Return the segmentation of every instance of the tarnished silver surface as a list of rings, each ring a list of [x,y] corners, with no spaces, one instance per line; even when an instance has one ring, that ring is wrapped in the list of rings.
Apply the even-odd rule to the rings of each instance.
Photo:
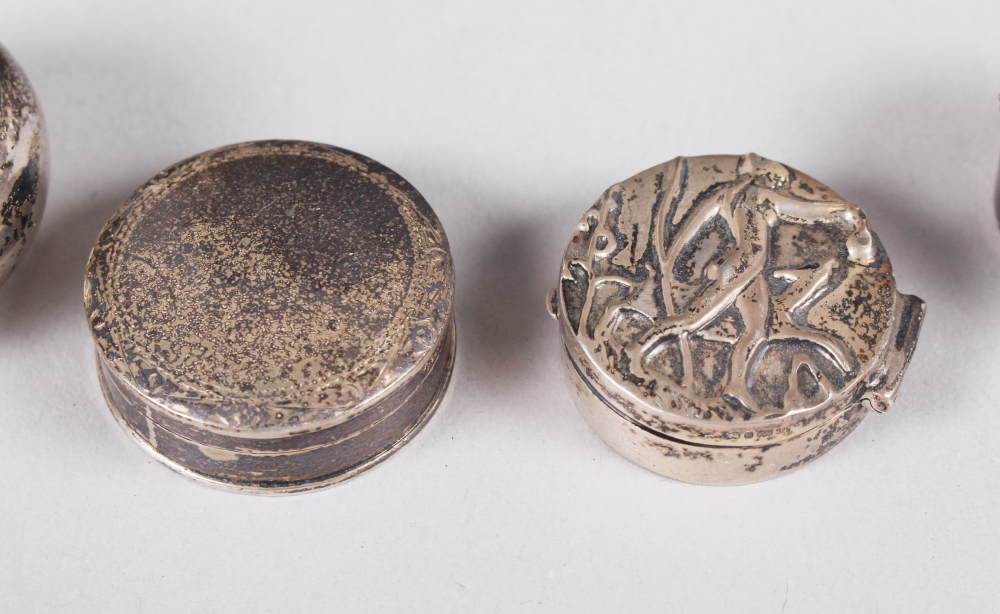
[[[550,309],[558,319],[565,348],[564,365],[578,407],[594,429],[624,456],[665,476],[704,484],[740,484],[768,479],[813,460],[849,434],[869,410],[884,412],[892,403],[917,338],[924,311],[922,300],[897,293],[889,260],[863,213],[823,184],[781,164],[751,154],[674,159],[609,188],[581,220],[564,255],[560,284],[550,296]]]
[[[201,480],[235,490],[276,493],[308,491],[343,480],[386,457],[419,430],[436,407],[448,383],[454,356],[455,335],[452,314],[454,275],[446,236],[430,206],[407,181],[371,159],[326,145],[293,141],[265,141],[224,147],[190,158],[157,175],[130,197],[102,231],[89,261],[85,293],[86,310],[97,349],[99,372],[108,402],[119,421],[149,450],[170,466]]]
[[[6,50],[0,45],[0,204],[0,284],[6,281],[28,247],[37,230],[45,204],[48,181],[48,155],[46,135],[42,113],[34,92],[24,73]]]

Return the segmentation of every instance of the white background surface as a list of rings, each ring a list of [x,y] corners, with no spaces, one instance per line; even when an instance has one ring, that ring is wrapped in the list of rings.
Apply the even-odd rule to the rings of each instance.
[[[1000,321],[1000,239],[992,204],[1000,141],[1000,2],[583,2],[241,3],[2,0],[0,38],[29,74],[47,115],[53,159],[50,201],[36,243],[0,297],[0,612],[994,612],[1000,609]],[[215,146],[260,138],[299,138],[336,144],[378,159],[410,180],[435,208],[449,235],[458,272],[459,361],[447,402],[424,431],[386,463],[337,488],[297,497],[267,498],[224,493],[187,481],[155,463],[119,430],[100,397],[82,305],[82,273],[94,238],[114,209],[144,180],[175,161]],[[775,481],[737,488],[696,487],[663,479],[622,459],[591,432],[573,406],[559,370],[557,329],[542,305],[574,223],[608,185],[675,156],[749,152],[775,158],[817,177],[866,210],[894,262],[899,287],[928,301],[927,322],[899,398],[890,414],[870,416],[846,442],[812,465]]]

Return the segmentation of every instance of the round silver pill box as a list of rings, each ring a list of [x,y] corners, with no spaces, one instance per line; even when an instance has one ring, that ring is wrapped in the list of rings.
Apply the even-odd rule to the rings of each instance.
[[[916,342],[926,307],[920,299],[897,292],[888,257],[863,212],[823,184],[782,164],[750,154],[678,158],[647,170],[609,188],[579,222],[564,255],[558,287],[549,295],[549,309],[559,322],[563,346],[562,361],[576,405],[593,429],[611,446],[630,460],[667,477],[700,484],[731,485],[755,482],[785,474],[818,458],[847,436],[870,411],[885,412],[893,401]]]
[[[448,242],[441,224],[423,197],[399,175],[371,159],[327,145],[294,141],[261,141],[224,147],[189,158],[158,174],[137,190],[109,221],[97,240],[86,272],[85,307],[97,352],[99,375],[111,411],[133,438],[167,466],[202,482],[233,490],[266,494],[303,492],[334,484],[377,464],[410,439],[430,419],[448,384],[455,354],[454,275]]]

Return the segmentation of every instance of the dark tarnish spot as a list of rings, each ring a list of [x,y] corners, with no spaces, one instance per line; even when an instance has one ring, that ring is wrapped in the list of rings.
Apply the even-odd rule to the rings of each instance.
[[[672,273],[677,280],[689,284],[704,284],[708,281],[705,275],[706,266],[716,260],[729,249],[734,243],[732,235],[722,218],[718,217],[703,227],[697,236],[682,249],[676,261]]]
[[[638,376],[633,373],[631,367],[631,360],[625,352],[616,352],[609,342],[605,342],[604,345],[612,372],[616,372],[625,380],[643,390],[646,395],[655,391],[656,384],[655,380],[647,383],[645,379]]]
[[[710,462],[713,460],[713,456],[710,451],[704,450],[683,450],[683,457],[692,460],[705,460]]]
[[[681,455],[675,448],[675,447],[669,444],[654,440],[647,440],[649,445],[659,450],[664,457],[681,459]]]
[[[854,373],[844,373],[823,353],[817,351],[815,345],[810,342],[798,340],[769,341],[761,350],[758,365],[753,374],[750,388],[753,395],[767,411],[783,415],[783,397],[787,390],[795,354],[808,354],[816,365],[833,390],[838,391],[846,387]]]
[[[859,425],[861,420],[866,414],[865,408],[860,405],[856,405],[841,416],[828,424],[818,427],[819,444],[813,452],[793,463],[781,467],[779,471],[783,472],[791,470],[806,464],[818,458],[823,455],[839,443]]]
[[[763,456],[754,456],[755,463],[750,465],[745,465],[745,471],[750,472],[755,472],[757,468],[763,465]]]
[[[886,282],[883,275],[862,275],[853,277],[845,292],[842,300],[830,306],[830,315],[850,327],[855,335],[870,348],[876,347],[881,336],[888,329],[891,312],[893,289],[892,284]]]
[[[683,359],[677,336],[664,338],[645,361],[646,368],[673,380],[676,384],[680,384],[684,375]]]
[[[437,383],[447,362],[438,360],[431,363],[421,377],[390,396],[388,405],[381,406],[364,418],[366,428],[360,428],[361,435],[344,438],[352,429],[360,429],[358,424],[350,422],[325,430],[307,430],[294,436],[278,440],[257,440],[254,444],[270,453],[262,456],[229,437],[207,434],[180,422],[164,424],[148,419],[140,402],[124,394],[114,383],[102,378],[106,396],[112,401],[120,419],[149,446],[193,472],[206,478],[234,485],[261,488],[304,488],[328,480],[356,468],[359,460],[372,457],[389,450],[398,438],[398,433],[410,433],[420,425],[421,413],[437,392]],[[274,413],[273,418],[280,419],[286,416],[280,411]],[[413,400],[401,405],[400,400]],[[321,445],[332,440],[333,445]]]
[[[32,158],[13,184],[10,194],[0,210],[0,214],[5,225],[15,227],[25,228],[29,222],[29,217],[22,214],[21,207],[25,204],[34,204],[38,194],[39,173],[36,159]]]
[[[568,267],[572,279],[563,279],[561,282],[566,314],[574,333],[579,334],[579,328],[590,280],[589,272],[581,265],[576,263],[570,263]]]
[[[724,386],[728,383],[733,349],[731,344],[723,342],[704,339],[692,336],[690,342],[692,354],[692,370],[700,375],[696,380],[695,392],[705,398],[722,398]]]
[[[900,320],[899,329],[896,336],[894,346],[897,351],[902,351],[906,342],[906,338],[910,328],[914,313],[912,300],[905,300]]]

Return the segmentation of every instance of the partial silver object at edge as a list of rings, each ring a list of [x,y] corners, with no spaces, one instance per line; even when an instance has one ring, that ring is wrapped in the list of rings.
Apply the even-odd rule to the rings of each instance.
[[[6,280],[22,257],[37,230],[45,204],[48,181],[48,149],[43,117],[34,92],[24,73],[6,50],[0,45],[0,285]]]

